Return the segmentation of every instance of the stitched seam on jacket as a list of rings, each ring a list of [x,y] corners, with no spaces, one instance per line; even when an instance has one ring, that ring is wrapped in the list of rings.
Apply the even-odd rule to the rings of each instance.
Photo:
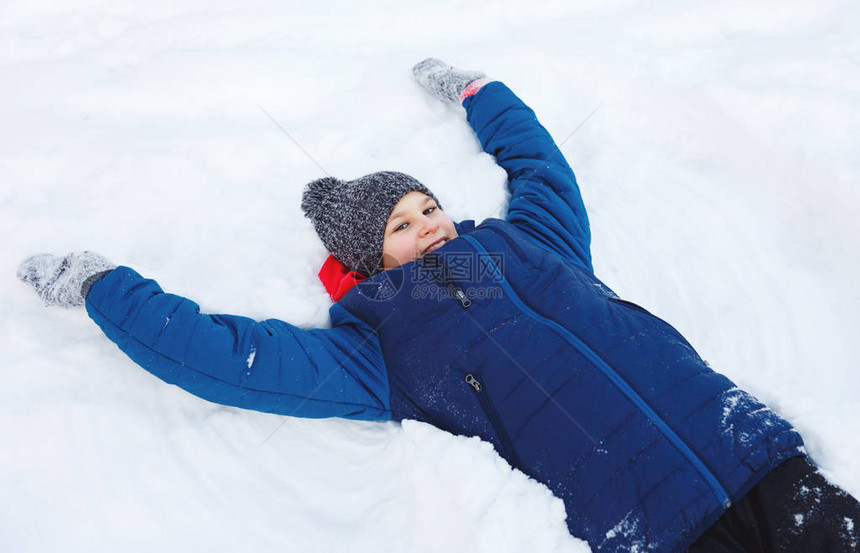
[[[684,418],[688,418],[694,416],[704,409],[715,400],[726,393],[727,390],[723,390],[709,397],[702,402],[693,409],[684,415]]]
[[[581,370],[575,374],[570,375],[554,389],[548,393],[538,406],[531,409],[531,414],[520,424],[518,429],[513,432],[509,432],[512,441],[518,441],[522,433],[535,417],[536,417],[549,405],[555,400],[555,396],[564,388],[568,386],[573,381],[577,380],[581,375]]]
[[[660,399],[664,396],[673,392],[678,388],[685,384],[691,380],[701,375],[710,373],[712,371],[706,368],[705,369],[690,375],[676,382],[671,386],[660,392],[654,399],[656,401]]]
[[[662,478],[654,484],[642,495],[637,498],[637,506],[642,504],[647,498],[649,496],[668,479],[678,473],[686,463],[682,463],[677,465]],[[643,518],[645,520],[645,510],[642,508]],[[665,529],[660,529],[661,534]],[[650,524],[645,526],[650,528]],[[659,543],[659,540],[654,540],[658,543]],[[651,522],[649,518],[647,522]],[[655,532],[650,532],[648,533],[652,534]]]
[[[660,542],[667,536],[669,536],[677,543],[683,541],[682,539],[678,539],[679,537],[673,527],[676,520],[687,515],[682,508],[681,511],[667,523],[663,527],[655,541]],[[710,493],[707,487],[690,501],[690,505],[694,505],[702,498]],[[690,534],[689,530],[686,534]],[[684,538],[687,536],[682,536],[680,537]]]
[[[641,414],[638,410],[633,409],[628,415],[614,426],[603,439],[597,443],[601,445],[611,442],[615,435],[617,433],[629,423],[632,419]],[[578,470],[580,466],[584,464],[590,456],[594,455],[596,450],[592,448],[580,454],[571,464],[571,468],[568,473]]]
[[[582,504],[583,510],[595,500],[601,493],[605,489],[621,476],[621,473],[625,471],[623,469],[614,471],[609,478],[606,479],[597,490],[593,491]],[[643,447],[632,456],[623,466],[626,467],[634,464],[636,460],[646,452],[651,449],[664,437],[658,431],[657,435]]]

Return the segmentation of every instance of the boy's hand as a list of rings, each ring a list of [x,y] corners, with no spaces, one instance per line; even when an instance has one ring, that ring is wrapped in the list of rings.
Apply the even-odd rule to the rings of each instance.
[[[427,90],[443,101],[458,102],[462,100],[464,92],[468,86],[475,81],[486,78],[485,74],[477,71],[461,70],[447,64],[435,58],[428,58],[413,66],[413,73],[418,82]]]
[[[40,254],[29,257],[18,266],[17,275],[20,280],[33,286],[47,306],[75,307],[83,305],[90,287],[99,278],[117,266],[97,253],[86,251],[60,257],[49,254]]]

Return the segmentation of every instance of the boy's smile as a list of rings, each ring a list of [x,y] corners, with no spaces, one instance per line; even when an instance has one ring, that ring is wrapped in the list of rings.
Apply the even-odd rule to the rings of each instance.
[[[437,205],[433,198],[418,191],[411,191],[402,197],[393,209],[386,223],[383,241],[383,267],[387,270],[414,260],[441,247],[458,236],[452,220]]]

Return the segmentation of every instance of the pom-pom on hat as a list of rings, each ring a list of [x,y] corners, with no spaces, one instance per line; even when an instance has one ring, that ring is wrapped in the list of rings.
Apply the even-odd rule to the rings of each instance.
[[[404,173],[389,171],[383,171],[366,175],[350,182],[331,177],[321,178],[307,184],[303,193],[301,207],[306,217],[312,220],[315,230],[329,252],[349,270],[371,276],[383,270],[382,251],[385,227],[392,210],[402,197],[412,191],[419,191],[433,198],[439,204],[434,194],[416,179]]]

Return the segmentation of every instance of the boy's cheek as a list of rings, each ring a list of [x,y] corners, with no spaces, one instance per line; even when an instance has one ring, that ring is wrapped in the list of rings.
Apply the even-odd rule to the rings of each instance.
[[[415,244],[410,241],[398,241],[400,242],[387,244],[383,249],[383,266],[387,269],[397,267],[416,259],[418,255]]]

